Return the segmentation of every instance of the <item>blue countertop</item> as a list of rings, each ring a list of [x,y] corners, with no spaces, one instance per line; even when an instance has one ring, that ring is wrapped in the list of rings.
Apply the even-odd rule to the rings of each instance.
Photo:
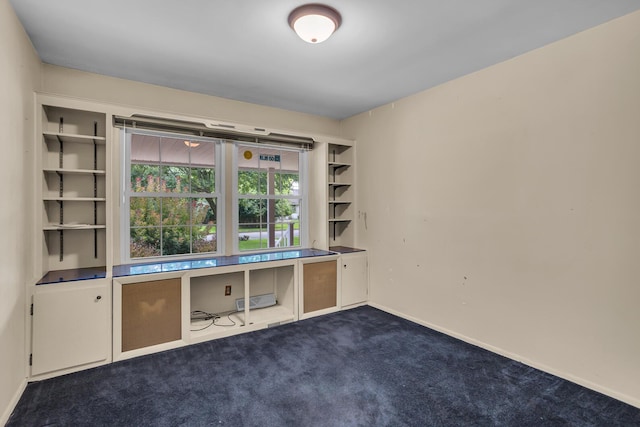
[[[336,252],[314,249],[301,249],[297,250],[292,250],[242,255],[219,256],[210,258],[203,258],[188,260],[175,260],[150,263],[118,265],[113,267],[113,277],[133,276],[137,275],[167,272],[184,271],[205,268],[228,266],[293,259],[314,257],[332,255],[336,255]]]
[[[50,271],[41,278],[42,279],[35,284],[38,285],[68,282],[74,281],[96,279],[106,278],[106,267],[94,267],[92,268],[84,268]]]
[[[207,258],[189,259],[178,259],[149,263],[127,264],[114,266],[112,270],[113,277],[121,277],[157,273],[183,271],[205,268],[239,265],[245,264],[304,258],[332,255],[337,255],[338,251],[328,251],[316,249],[299,249],[297,250],[277,251],[253,254],[241,255],[219,256]],[[94,279],[107,278],[106,267],[94,267],[52,271],[44,275],[35,285],[39,285]]]

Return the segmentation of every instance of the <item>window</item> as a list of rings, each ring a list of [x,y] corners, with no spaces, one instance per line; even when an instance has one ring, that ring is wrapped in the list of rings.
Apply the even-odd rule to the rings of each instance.
[[[236,219],[237,251],[246,251],[276,248],[301,246],[305,239],[303,215],[304,201],[303,172],[306,159],[304,150],[240,143],[236,143],[234,159],[236,172],[234,186],[234,215]]]
[[[127,130],[125,143],[127,158],[125,197],[124,221],[128,226],[128,234],[123,238],[128,260],[152,257],[209,253],[218,253],[218,215],[220,207],[220,168],[216,166],[216,159],[220,158],[220,140],[214,139],[185,137],[132,130]]]

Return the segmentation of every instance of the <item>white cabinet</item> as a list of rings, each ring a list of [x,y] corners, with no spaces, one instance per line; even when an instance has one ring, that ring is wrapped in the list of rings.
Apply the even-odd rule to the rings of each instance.
[[[341,303],[342,307],[366,302],[368,298],[368,269],[367,254],[364,250],[341,255],[340,259],[341,291]]]
[[[32,301],[32,337],[31,376],[37,376],[63,370],[69,372],[109,362],[111,357],[111,287],[109,279],[99,279],[36,286]]]

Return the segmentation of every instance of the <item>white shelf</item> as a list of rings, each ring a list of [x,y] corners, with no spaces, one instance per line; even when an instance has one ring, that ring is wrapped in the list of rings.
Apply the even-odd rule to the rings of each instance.
[[[249,317],[250,325],[255,325],[262,324],[266,325],[276,323],[280,323],[294,320],[294,315],[291,309],[281,305],[276,305],[274,306],[250,310]],[[244,312],[240,312],[236,314],[240,320],[244,323]]]
[[[88,224],[51,224],[43,227],[43,231],[46,231],[82,230],[101,229],[105,229],[107,225],[100,224],[96,225]]]
[[[55,168],[44,168],[43,171],[47,173],[73,174],[84,175],[105,175],[106,171],[102,170],[82,169],[77,169]]]
[[[89,202],[93,201],[102,202],[106,201],[106,198],[83,197],[67,197],[53,196],[51,197],[43,197],[44,202],[45,201],[58,201],[81,202]]]
[[[334,169],[347,168],[351,166],[352,165],[348,163],[332,162],[328,162],[328,166]]]
[[[55,132],[44,131],[43,135],[47,141],[61,141],[67,143],[105,144],[106,139],[105,137],[97,136],[84,135],[70,134]]]
[[[329,219],[329,223],[342,223],[351,222],[351,219]]]
[[[329,182],[328,185],[332,187],[348,187],[352,185],[351,183],[345,183],[333,182]]]
[[[331,204],[335,205],[350,204],[353,202],[349,201],[345,201],[335,200],[331,200],[327,202],[331,205]]]

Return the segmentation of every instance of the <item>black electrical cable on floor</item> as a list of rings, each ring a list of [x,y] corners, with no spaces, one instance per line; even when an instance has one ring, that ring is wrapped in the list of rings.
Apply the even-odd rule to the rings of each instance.
[[[195,310],[191,312],[191,323],[201,321],[210,321],[212,322],[201,328],[195,329],[190,329],[191,332],[195,332],[204,330],[212,326],[229,327],[236,326],[236,322],[231,319],[230,315],[237,312],[232,311],[228,313],[227,317],[231,324],[219,324],[215,322],[222,318],[220,315],[213,313],[206,312],[201,310]]]

